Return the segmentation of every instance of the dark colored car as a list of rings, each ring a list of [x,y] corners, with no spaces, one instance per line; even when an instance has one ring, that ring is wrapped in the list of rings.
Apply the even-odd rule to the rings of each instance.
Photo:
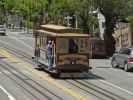
[[[5,36],[6,34],[6,27],[5,29],[4,25],[0,25],[0,35]]]
[[[122,68],[126,71],[129,71],[129,69],[133,68],[133,48],[123,48],[121,49],[113,55],[111,63],[112,67],[115,67],[113,68],[118,67]]]
[[[93,59],[98,58],[107,58],[106,49],[105,50],[105,45],[104,41],[98,38],[93,38],[89,39],[91,40],[90,48],[91,46],[90,50],[91,48],[90,52],[91,50],[91,58],[95,58]]]

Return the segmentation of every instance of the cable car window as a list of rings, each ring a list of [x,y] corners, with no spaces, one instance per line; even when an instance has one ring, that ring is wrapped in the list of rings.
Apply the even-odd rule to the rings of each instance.
[[[68,53],[68,39],[66,38],[58,38],[57,43],[57,52],[60,53]]]
[[[79,48],[77,49],[79,49],[79,53],[88,53],[89,51],[89,40],[86,38],[79,38],[78,41]]]

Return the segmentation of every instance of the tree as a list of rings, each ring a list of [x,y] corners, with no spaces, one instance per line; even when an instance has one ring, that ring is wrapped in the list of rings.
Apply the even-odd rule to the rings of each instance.
[[[15,8],[14,7],[15,11],[19,11],[17,13],[22,16],[23,16],[24,20],[24,23],[26,23],[27,21],[27,25],[25,26],[33,25],[35,28],[37,23],[41,23],[43,19],[44,10],[47,3],[47,0],[20,0],[20,2]],[[29,23],[34,23],[32,24],[28,24]]]
[[[0,3],[0,24],[3,24],[5,22],[5,18],[4,14],[5,14],[4,4],[4,0],[1,0]]]
[[[76,15],[78,17],[79,23],[80,28],[81,28],[87,32],[92,32],[92,27],[93,25],[98,26],[98,22],[96,18],[94,18],[94,16],[89,15],[88,12],[91,11],[96,10],[98,8],[103,15],[104,15],[106,20],[105,25],[106,27],[104,37],[105,42],[107,50],[108,56],[112,56],[115,50],[115,40],[113,36],[111,35],[114,33],[114,29],[116,25],[116,22],[120,19],[126,18],[125,17],[127,11],[126,10],[127,6],[124,5],[127,5],[127,0],[81,0],[76,0],[76,3],[75,0],[53,0],[52,7],[52,16],[56,16],[60,14],[68,14],[69,16],[74,15]],[[129,1],[131,2],[131,0],[128,0]]]
[[[50,15],[53,16],[62,16],[64,17],[69,16],[74,18],[75,15],[75,17],[78,21],[78,25],[80,29],[81,27],[84,31],[85,32],[90,33],[92,29],[92,26],[98,26],[98,21],[96,17],[89,15],[89,11],[92,10],[94,4],[93,3],[95,2],[91,2],[94,0],[76,0],[76,3],[75,0],[53,0],[50,8]],[[71,20],[72,24],[76,23],[74,22],[75,18],[72,22]],[[64,22],[63,20],[62,22]],[[72,26],[74,26],[73,24]]]
[[[127,0],[95,0],[95,6],[97,6],[100,11],[105,17],[106,22],[105,23],[106,28],[105,31],[104,37],[106,48],[106,50],[108,54],[108,56],[112,56],[112,55],[115,51],[115,40],[113,36],[111,35],[114,33],[114,29],[116,25],[116,22],[120,19],[122,19],[125,15],[125,11],[126,7],[125,5],[127,2]]]
[[[34,26],[36,26],[36,23],[40,23],[43,18],[44,10],[46,5],[48,1],[46,0],[3,0],[4,7],[3,10],[4,8],[6,12],[11,15],[18,15],[24,18],[23,22],[27,27],[31,25]]]
[[[126,6],[126,17],[129,16],[133,16],[133,0],[127,0],[127,2],[125,6]]]

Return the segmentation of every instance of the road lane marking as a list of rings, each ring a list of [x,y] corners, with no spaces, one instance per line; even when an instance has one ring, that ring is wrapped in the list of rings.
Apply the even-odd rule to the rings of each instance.
[[[120,87],[116,85],[109,82],[102,80],[98,80],[101,81],[103,83],[104,83],[111,86],[116,88],[120,90],[129,94],[133,95],[133,92],[130,91],[126,89]]]
[[[12,60],[10,57],[11,57],[11,54],[6,51],[4,53],[6,54],[2,54],[3,56],[6,55],[4,56],[10,60],[10,61],[14,61],[15,58],[16,61],[20,61],[22,63],[18,63],[18,65],[24,66],[25,68],[31,72],[33,72],[31,73],[40,77],[40,78],[47,81],[51,84],[52,84],[61,89],[65,92],[67,92],[71,95],[75,97],[76,96],[77,98],[81,98],[83,97],[79,95],[73,91],[61,85],[60,87],[60,84],[55,82],[55,80],[51,80],[53,79],[47,76],[49,75],[45,75],[45,77],[43,73],[43,75],[38,71],[34,69],[32,69],[33,67],[31,64],[23,62],[22,62],[23,61],[18,59],[18,58],[12,56]],[[133,95],[133,92],[130,91],[126,89],[120,87],[116,85],[106,81],[102,80],[98,80],[100,81],[101,81],[101,82],[116,88],[120,90],[129,94]],[[1,51],[2,51],[4,50],[0,49],[0,54],[1,56]],[[83,99],[80,100],[85,100],[84,96]]]
[[[0,56],[0,60],[4,59],[6,57]]]
[[[77,93],[70,89],[65,87],[57,82],[53,79],[49,77],[48,76],[48,75],[43,76],[45,75],[43,74],[42,74],[38,71],[34,69],[31,69],[31,66],[33,68],[31,64],[23,63],[19,63],[19,65],[23,65],[21,66],[26,65],[25,68],[30,71],[30,72],[36,76],[37,76],[46,81],[60,89],[66,93],[68,93],[70,95],[75,97],[79,100],[88,100],[86,98]]]
[[[5,70],[1,71],[0,70],[0,74],[4,74],[3,73],[10,75],[8,74],[11,74],[9,71]]]
[[[86,98],[78,93],[77,93],[74,91],[64,86],[57,82],[55,82],[57,81],[51,78],[47,76],[49,75],[45,75],[44,77],[44,74],[42,74],[38,71],[34,69],[33,70],[33,65],[30,64],[25,62],[14,56],[8,52],[2,49],[0,49],[0,55],[1,55],[5,56],[8,60],[12,61],[16,61],[14,62],[19,61],[19,63],[15,63],[18,65],[22,67],[24,67],[34,75],[39,77],[40,78],[46,81],[52,85],[58,87],[56,88],[60,89],[66,93],[78,99],[79,100],[88,100]]]
[[[10,100],[17,100],[14,98],[15,97],[11,95],[5,88],[0,85],[0,89],[7,95]]]
[[[1,40],[0,41],[1,43],[12,46],[13,47],[15,46],[13,45],[8,43]],[[17,48],[17,49],[21,51],[21,49]],[[33,49],[31,46],[30,49]],[[26,45],[29,46],[31,45]],[[29,47],[28,46],[28,48],[29,48]],[[14,47],[14,49],[15,49],[15,48]]]
[[[13,62],[19,62],[19,60],[15,58],[9,53],[3,49],[0,49],[0,55],[6,57],[8,59]]]

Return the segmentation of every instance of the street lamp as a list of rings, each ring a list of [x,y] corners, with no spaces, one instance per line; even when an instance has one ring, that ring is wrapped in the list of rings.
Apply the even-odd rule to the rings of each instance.
[[[71,26],[70,21],[71,19],[72,21],[72,17],[68,16],[65,17],[65,18],[67,21],[67,26],[70,27]]]

